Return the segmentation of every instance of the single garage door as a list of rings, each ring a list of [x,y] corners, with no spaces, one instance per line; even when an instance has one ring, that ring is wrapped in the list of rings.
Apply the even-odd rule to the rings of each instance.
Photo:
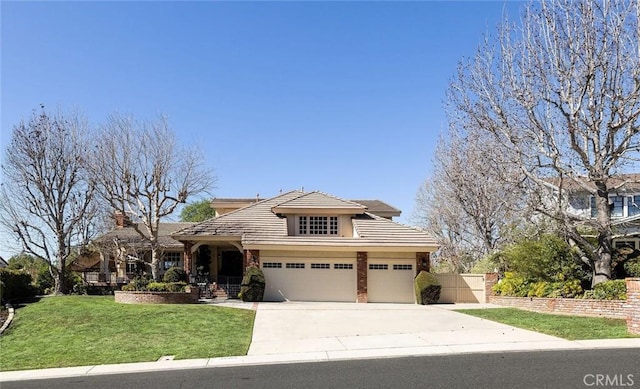
[[[286,299],[293,301],[321,301],[356,302],[356,272],[355,259],[348,258],[324,258],[320,257],[309,259],[300,257],[296,258],[288,257],[278,259],[273,257],[267,258],[261,255],[261,267],[265,275],[266,288],[265,293],[265,301],[282,301]]]
[[[367,284],[367,290],[368,302],[415,303],[413,280],[415,276],[415,259],[404,259],[400,260],[386,259],[369,259],[368,263]]]

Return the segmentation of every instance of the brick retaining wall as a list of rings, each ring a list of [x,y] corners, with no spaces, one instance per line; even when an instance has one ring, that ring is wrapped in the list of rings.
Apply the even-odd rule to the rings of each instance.
[[[626,300],[605,300],[583,299],[559,298],[516,297],[500,296],[487,296],[487,302],[498,305],[518,308],[531,311],[548,313],[612,318],[619,319],[627,319],[627,313]]]
[[[635,334],[640,334],[640,278],[627,278],[626,281],[627,293],[627,297],[628,315],[627,322],[628,332]]]
[[[626,278],[627,300],[602,300],[588,299],[517,297],[495,296],[492,287],[497,281],[497,273],[486,273],[485,278],[485,285],[486,301],[493,304],[518,308],[531,311],[548,313],[625,319],[627,323],[628,332],[634,334],[640,334],[640,278]]]
[[[138,291],[114,291],[115,302],[129,304],[190,304],[198,302],[199,294],[199,290],[194,287],[190,293],[180,292],[160,292]]]

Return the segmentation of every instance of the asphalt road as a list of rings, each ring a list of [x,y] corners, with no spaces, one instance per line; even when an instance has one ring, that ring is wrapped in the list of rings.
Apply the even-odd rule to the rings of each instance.
[[[78,377],[61,379],[6,382],[1,383],[1,389],[28,388],[47,389],[105,389],[126,388],[149,389],[198,388],[322,388],[475,388],[596,388],[611,387],[640,388],[640,349],[616,349],[612,350],[546,351],[435,356],[332,362],[196,369],[145,373]]]

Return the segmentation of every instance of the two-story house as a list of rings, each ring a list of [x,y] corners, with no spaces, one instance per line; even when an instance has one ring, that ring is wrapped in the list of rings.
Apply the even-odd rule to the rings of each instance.
[[[609,203],[611,211],[611,219],[614,230],[614,247],[619,248],[628,247],[636,250],[640,249],[640,174],[625,174],[609,179],[609,185],[612,189],[609,194]],[[574,215],[587,219],[596,217],[595,196],[574,182],[565,183],[565,189],[569,194],[569,211]]]
[[[420,270],[428,270],[430,253],[438,249],[435,240],[424,231],[399,224],[390,219],[400,212],[389,206],[385,211],[380,203],[369,203],[384,216],[379,216],[369,212],[367,205],[342,199],[320,192],[291,191],[266,200],[247,200],[245,206],[233,209],[242,201],[220,200],[217,209],[226,209],[219,216],[190,226],[172,234],[172,238],[185,244],[184,267],[189,274],[197,273],[194,256],[199,255],[198,262],[203,263],[202,253],[208,256],[210,278],[223,282],[234,277],[236,283],[249,265],[259,266],[263,270],[266,280],[265,300],[272,301],[290,300],[364,302],[414,302],[413,279]]]

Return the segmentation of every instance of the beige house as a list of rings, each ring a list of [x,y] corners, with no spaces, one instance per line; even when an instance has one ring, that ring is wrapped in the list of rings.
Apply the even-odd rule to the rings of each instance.
[[[206,273],[220,284],[237,285],[249,265],[259,266],[265,274],[267,287],[264,300],[273,301],[290,300],[364,302],[414,302],[413,279],[420,270],[429,270],[429,254],[437,249],[436,241],[424,231],[396,223],[390,219],[401,214],[398,210],[378,201],[348,201],[320,192],[291,191],[269,199],[221,199],[213,201],[212,206],[218,210],[219,216],[184,228],[172,234],[172,238],[184,244],[184,268],[191,275]],[[206,262],[208,269],[201,269]]]

